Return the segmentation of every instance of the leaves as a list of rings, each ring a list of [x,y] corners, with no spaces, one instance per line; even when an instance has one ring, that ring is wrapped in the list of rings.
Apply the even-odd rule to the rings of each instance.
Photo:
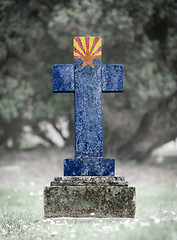
[[[3,123],[7,121],[13,125],[14,119],[21,118],[21,124],[24,124],[29,115],[32,123],[37,125],[40,120],[50,119],[53,123],[58,116],[68,116],[70,119],[73,114],[73,96],[70,94],[52,94],[52,64],[61,63],[72,63],[72,45],[73,37],[78,36],[101,36],[103,44],[103,63],[124,63],[124,86],[126,90],[125,97],[125,101],[114,97],[114,101],[109,101],[109,96],[105,95],[105,102],[110,107],[121,110],[126,106],[137,115],[142,116],[149,111],[165,98],[171,95],[176,86],[177,78],[176,64],[177,54],[177,38],[176,34],[177,8],[175,1],[156,0],[143,2],[139,0],[134,2],[130,0],[118,1],[107,0],[103,1],[99,0],[83,1],[78,0],[68,1],[55,1],[51,4],[50,0],[42,1],[28,0],[27,2],[11,0],[12,1],[1,1],[0,6],[0,61],[1,65],[0,86],[0,117]],[[2,127],[5,135],[10,135],[7,127],[5,130],[5,125],[1,124],[0,131]]]

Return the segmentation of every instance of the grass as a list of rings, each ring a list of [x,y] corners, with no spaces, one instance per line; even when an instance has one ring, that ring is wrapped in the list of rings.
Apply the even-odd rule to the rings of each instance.
[[[65,240],[72,239],[83,240],[98,239],[108,240],[115,239],[129,239],[144,240],[148,239],[163,240],[168,239],[173,240],[177,240],[177,188],[176,183],[159,181],[152,184],[144,183],[137,185],[137,203],[136,218],[132,220],[133,219],[118,220],[114,219],[107,221],[103,219],[92,219],[92,221],[74,221],[71,219],[51,220],[53,219],[43,220],[43,190],[44,186],[42,182],[38,183],[30,182],[27,180],[17,188],[11,187],[0,187],[0,239],[33,239],[37,240],[42,239],[58,239]]]
[[[177,173],[166,165],[161,168],[160,166],[144,165],[118,164],[118,175],[126,176],[126,180],[130,181],[131,185],[136,187],[136,208],[136,219],[109,219],[109,221],[105,219],[80,220],[74,219],[59,219],[55,220],[51,219],[45,220],[43,217],[43,191],[44,187],[54,176],[61,175],[63,165],[62,160],[66,157],[67,153],[61,153],[57,150],[53,149],[35,149],[37,150],[17,153],[7,153],[1,156],[0,163],[0,240],[6,239],[25,240],[55,239],[60,240],[68,240],[72,239],[81,240],[110,240],[114,239],[129,240],[133,239],[136,240],[177,240]],[[3,166],[18,166],[19,168],[4,170]],[[4,179],[5,185],[2,184]]]

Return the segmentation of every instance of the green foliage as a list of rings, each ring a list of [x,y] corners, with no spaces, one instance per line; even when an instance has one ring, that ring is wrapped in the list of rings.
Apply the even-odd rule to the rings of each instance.
[[[11,77],[6,77],[5,82],[1,81],[0,82],[0,94],[2,98],[0,102],[0,111],[2,118],[3,118],[7,121],[11,121],[12,119],[19,118],[26,108],[26,106],[30,97],[34,95],[34,91],[31,87],[27,86],[26,85],[25,81],[20,81]]]
[[[1,65],[0,84],[0,96],[1,100],[0,107],[0,139],[2,146],[6,140],[5,135],[12,135],[9,131],[9,126],[14,124],[14,120],[20,119],[22,125],[27,122],[32,125],[37,125],[39,121],[48,119],[55,124],[57,116],[65,116],[72,119],[73,103],[73,96],[67,95],[52,95],[52,80],[51,65],[57,63],[72,63],[72,42],[74,36],[101,36],[103,43],[103,63],[124,63],[125,77],[126,100],[130,110],[142,116],[155,106],[163,99],[171,95],[176,87],[177,75],[176,67],[177,51],[176,19],[177,13],[177,5],[176,1],[157,0],[149,1],[133,1],[129,0],[119,1],[107,0],[103,1],[99,0],[91,0],[56,1],[52,2],[48,0],[44,1],[31,0],[25,1],[1,1],[0,6],[0,61]],[[112,104],[116,108],[119,104],[119,110],[125,106],[121,104],[115,99]]]

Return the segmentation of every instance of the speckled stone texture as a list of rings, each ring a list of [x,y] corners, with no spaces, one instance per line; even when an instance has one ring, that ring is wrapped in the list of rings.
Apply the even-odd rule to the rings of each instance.
[[[60,64],[58,65],[53,65],[53,91],[56,92],[74,92],[75,89],[74,84],[74,66],[71,64]]]
[[[123,92],[123,65],[119,64],[103,64],[102,67],[102,91],[105,92]]]
[[[106,159],[100,158],[96,159],[92,158],[86,159],[65,159],[64,162],[64,176],[114,176],[115,174],[115,159]]]
[[[58,177],[53,180],[50,186],[46,186],[44,190],[44,214],[46,218],[61,217],[83,217],[122,218],[133,218],[135,215],[135,187],[128,187],[128,182],[122,177]]]
[[[93,59],[94,69],[88,65],[81,69],[83,61],[80,59],[74,59],[75,79],[75,158],[98,158],[103,157],[103,141],[102,118],[102,86],[101,71],[102,59]]]
[[[114,176],[114,160],[110,159],[103,159],[103,137],[102,114],[102,92],[123,92],[123,65],[119,64],[102,64],[101,51],[101,40],[99,37],[92,39],[88,37],[80,39],[79,37],[75,37],[74,51],[79,52],[75,48],[79,46],[76,42],[80,44],[81,49],[92,49],[94,41],[100,41],[100,47],[98,51],[100,57],[95,59],[83,66],[83,58],[78,57],[74,57],[74,64],[59,64],[53,65],[53,92],[74,92],[75,130],[75,159],[65,159],[64,166],[64,175],[67,176]]]
[[[135,187],[128,187],[128,182],[122,177],[114,177],[115,171],[115,159],[103,159],[103,138],[102,115],[102,92],[123,92],[123,65],[119,64],[102,64],[101,49],[101,39],[98,37],[74,37],[74,64],[56,65],[53,66],[53,92],[74,92],[75,128],[75,159],[64,159],[64,177],[59,177],[54,179],[49,187],[45,187],[44,194],[44,209],[45,217],[93,217],[117,218],[121,217],[126,218],[132,218],[135,214]]]

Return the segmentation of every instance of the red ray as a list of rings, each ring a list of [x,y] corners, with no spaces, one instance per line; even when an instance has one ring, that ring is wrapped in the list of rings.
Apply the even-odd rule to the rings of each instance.
[[[91,55],[93,56],[97,53],[101,51],[101,46]]]
[[[95,58],[102,58],[101,55],[99,56],[95,56]]]
[[[74,52],[75,52],[83,56],[83,55],[75,46],[74,48]]]
[[[75,59],[81,59],[81,57],[77,56],[72,57]]]
[[[100,38],[99,37],[95,37],[93,42],[92,47],[90,53],[91,54],[93,50]]]
[[[85,51],[81,41],[80,37],[75,37],[75,39],[78,44],[84,53],[85,53]]]
[[[86,49],[86,52],[89,53],[89,45],[90,37],[85,37],[86,47],[87,51]]]

